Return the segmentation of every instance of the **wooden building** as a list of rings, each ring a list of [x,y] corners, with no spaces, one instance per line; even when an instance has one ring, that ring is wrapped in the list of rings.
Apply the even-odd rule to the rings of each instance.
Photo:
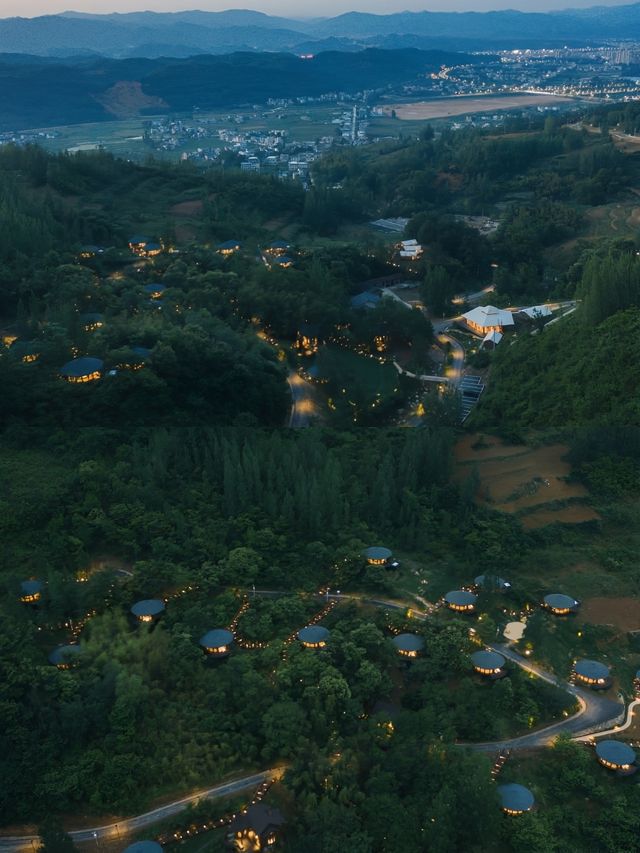
[[[165,611],[165,604],[163,600],[159,599],[148,599],[136,602],[131,608],[131,613],[138,622],[147,623],[156,622]]]
[[[513,783],[508,784],[498,785],[497,789],[501,804],[501,808],[506,814],[513,815],[519,815],[531,811],[535,803],[535,798],[531,791],[527,788],[519,784]]]
[[[221,658],[229,655],[234,640],[234,636],[232,632],[226,629],[215,629],[208,632],[200,638],[199,643],[207,655],[213,658]]]
[[[471,661],[475,671],[485,677],[494,680],[504,677],[507,673],[505,665],[506,663],[504,656],[499,653],[489,650],[482,650],[471,655]]]
[[[297,635],[298,639],[304,647],[315,649],[324,648],[329,640],[330,632],[327,628],[317,625],[313,625],[302,628]]]
[[[450,609],[457,612],[470,613],[474,611],[477,599],[477,595],[466,590],[449,591],[444,597],[445,604]]]
[[[602,690],[606,689],[611,686],[612,680],[609,667],[600,662],[588,659],[580,659],[574,665],[574,671],[576,679],[580,683],[588,686],[593,689]]]
[[[104,362],[100,359],[87,356],[74,359],[64,365],[60,370],[60,375],[68,382],[75,384],[88,383],[99,379],[103,376]]]
[[[543,607],[555,615],[560,615],[558,616],[573,614],[577,612],[580,603],[572,597],[564,594],[552,593],[544,597],[543,602]]]
[[[424,638],[419,635],[412,633],[403,633],[393,637],[392,641],[399,655],[403,657],[412,659],[418,657],[422,651],[425,643]]]
[[[285,821],[283,816],[279,809],[269,806],[262,802],[251,805],[236,817],[229,826],[228,841],[233,850],[243,853],[261,853],[261,851],[270,850],[275,847]]]
[[[633,748],[624,742],[613,740],[603,740],[597,742],[595,749],[598,760],[603,766],[614,771],[619,775],[627,776],[636,773],[638,768],[636,754]]]

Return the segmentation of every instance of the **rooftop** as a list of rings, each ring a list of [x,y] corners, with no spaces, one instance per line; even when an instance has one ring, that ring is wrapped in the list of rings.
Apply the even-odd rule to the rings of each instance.
[[[502,808],[510,811],[519,812],[529,811],[535,803],[535,799],[531,791],[527,788],[519,784],[513,783],[500,785],[497,788],[501,802]]]
[[[478,306],[463,315],[463,319],[472,324],[487,329],[497,326],[514,326],[514,321],[513,314],[509,311],[497,308],[493,306]]]
[[[73,663],[76,658],[81,654],[82,650],[79,645],[61,645],[54,649],[50,654],[48,658],[50,664],[57,666]]]
[[[488,650],[482,650],[471,655],[471,659],[473,666],[479,669],[492,670],[500,670],[505,664],[505,658],[500,654],[496,652]]]
[[[234,639],[232,632],[226,629],[214,629],[209,631],[199,639],[199,643],[202,647],[212,649],[219,648],[230,645]]]
[[[34,595],[41,592],[43,587],[43,583],[39,580],[35,579],[32,579],[21,582],[21,590],[23,595]]]
[[[634,764],[637,757],[635,751],[627,744],[623,742],[614,740],[606,740],[597,742],[596,747],[596,753],[599,758],[608,763],[621,766]]]
[[[579,603],[572,597],[564,594],[555,593],[544,596],[544,604],[551,609],[557,610],[574,609]]]
[[[405,652],[420,652],[424,647],[425,643],[424,638],[416,634],[410,633],[403,633],[394,637],[392,641],[396,648]]]
[[[576,662],[574,668],[576,673],[586,678],[595,680],[608,678],[610,674],[610,668],[606,665],[598,661],[587,659],[581,659]]]
[[[322,642],[326,642],[330,633],[328,629],[322,626],[315,625],[302,628],[298,633],[298,638],[302,643],[314,645]]]
[[[446,603],[451,605],[467,607],[475,604],[477,599],[475,594],[465,590],[449,591],[444,597]]]
[[[71,360],[64,365],[60,370],[60,374],[64,377],[74,377],[87,376],[97,372],[102,372],[105,363],[100,359],[92,357],[86,356]]]
[[[160,599],[148,599],[136,602],[131,608],[131,613],[137,617],[150,616],[157,616],[165,610],[165,603]]]
[[[250,805],[243,813],[238,815],[230,825],[229,830],[234,833],[250,829],[260,836],[263,833],[270,827],[279,827],[283,825],[285,821],[284,817],[279,809],[267,805],[261,802]],[[140,853],[152,853],[152,851],[140,851]]]
[[[389,548],[373,546],[366,549],[363,553],[366,559],[371,560],[389,560],[392,556],[392,552]]]

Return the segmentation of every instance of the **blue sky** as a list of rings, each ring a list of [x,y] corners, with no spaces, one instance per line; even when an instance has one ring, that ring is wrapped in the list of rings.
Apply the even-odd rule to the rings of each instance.
[[[194,8],[215,11],[232,8],[251,8],[271,14],[299,17],[316,17],[333,15],[352,10],[385,13],[406,9],[414,11],[428,9],[436,11],[486,11],[492,9],[516,8],[525,11],[535,11],[599,5],[625,5],[619,0],[428,0],[420,2],[408,0],[322,0],[301,2],[301,0],[260,0],[254,3],[225,0],[135,0],[71,0],[67,3],[63,0],[0,0],[0,16],[7,17],[18,15],[28,17],[45,14],[54,14],[70,7],[76,11],[97,13],[137,11],[148,9],[159,11],[174,11]]]

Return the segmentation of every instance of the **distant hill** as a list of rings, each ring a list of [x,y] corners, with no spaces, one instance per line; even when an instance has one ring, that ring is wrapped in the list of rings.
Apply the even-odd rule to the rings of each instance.
[[[223,12],[189,11],[172,13],[138,12],[123,14],[94,15],[74,12],[30,18],[0,18],[0,53],[31,53],[49,55],[99,50],[102,55],[113,57],[170,55],[182,57],[200,53],[230,53],[238,50],[283,51],[298,53],[319,52],[331,45],[333,49],[351,51],[368,47],[444,47],[458,50],[502,47],[600,43],[605,39],[640,39],[640,4],[543,13],[526,13],[510,10],[483,13],[403,12],[386,15],[351,12],[331,18],[304,21],[272,16],[249,10],[231,10]]]
[[[202,55],[185,59],[167,58],[96,59],[84,57],[62,60],[8,54],[0,58],[0,131],[107,120],[115,117],[206,109],[264,102],[271,97],[317,96],[331,92],[356,92],[412,80],[443,66],[477,61],[475,57],[444,51],[421,51],[412,49],[393,51],[369,49],[356,52],[323,52],[311,59],[302,59],[289,53],[235,53],[222,56]]]

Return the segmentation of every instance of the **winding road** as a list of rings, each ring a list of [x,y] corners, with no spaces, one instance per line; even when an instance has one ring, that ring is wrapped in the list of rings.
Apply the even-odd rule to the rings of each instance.
[[[313,420],[319,416],[319,410],[315,398],[314,390],[311,384],[294,371],[290,371],[287,380],[290,390],[292,399],[292,403],[288,425],[291,428],[301,428],[310,426]]]
[[[211,800],[221,798],[259,786],[263,782],[279,778],[283,772],[283,767],[277,767],[196,792],[183,798],[140,815],[122,819],[116,823],[75,831],[69,833],[74,842],[78,843],[104,839],[113,841],[179,813],[184,810],[191,804],[204,800]],[[5,853],[17,853],[24,850],[33,850],[40,846],[40,839],[38,835],[0,836],[0,852]]]

